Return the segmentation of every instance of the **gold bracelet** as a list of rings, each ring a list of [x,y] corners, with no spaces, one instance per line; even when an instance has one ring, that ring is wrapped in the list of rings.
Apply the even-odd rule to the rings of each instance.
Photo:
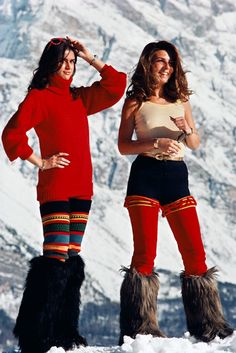
[[[93,58],[89,64],[90,65],[92,65],[95,61],[97,57],[97,55],[94,55]]]

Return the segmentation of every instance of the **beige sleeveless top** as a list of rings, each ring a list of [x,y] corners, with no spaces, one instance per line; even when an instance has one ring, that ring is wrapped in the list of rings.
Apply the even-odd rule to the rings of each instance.
[[[137,112],[135,116],[135,132],[138,140],[146,140],[152,138],[170,138],[176,140],[183,133],[177,127],[174,122],[170,118],[171,115],[174,118],[184,116],[184,108],[182,102],[178,100],[177,102],[173,103],[163,104],[159,104],[148,101],[143,103]],[[181,150],[174,156],[178,158],[184,156],[185,146],[183,142],[179,142]],[[163,153],[157,149],[154,149],[147,153],[143,153],[143,155],[149,155],[154,157],[157,155],[163,155]]]

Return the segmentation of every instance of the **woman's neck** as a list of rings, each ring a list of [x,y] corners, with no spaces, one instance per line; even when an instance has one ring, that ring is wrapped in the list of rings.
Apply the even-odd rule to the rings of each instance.
[[[158,87],[157,87],[154,92],[154,95],[152,96],[159,98],[164,98],[163,95],[163,86],[162,85]]]
[[[149,97],[152,102],[161,103],[166,103],[167,101],[163,94],[163,89],[162,87],[158,87],[157,89],[156,87],[154,94],[150,97]]]

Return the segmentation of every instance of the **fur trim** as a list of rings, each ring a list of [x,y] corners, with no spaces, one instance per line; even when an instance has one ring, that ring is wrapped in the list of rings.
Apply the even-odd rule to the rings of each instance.
[[[85,278],[84,271],[84,263],[80,255],[78,255],[69,258],[66,262],[66,265],[68,273],[68,280],[65,292],[65,301],[63,309],[63,329],[61,333],[60,344],[66,351],[81,346],[79,345],[87,346],[87,340],[79,334],[79,327],[80,303],[80,289]]]
[[[123,336],[126,335],[134,338],[138,334],[151,334],[158,337],[165,337],[158,327],[157,316],[157,298],[159,287],[159,282],[157,273],[154,272],[150,275],[144,275],[139,273],[134,269],[130,269],[123,267],[122,270],[126,273],[121,287],[120,296],[121,303],[120,320],[120,335],[119,344],[123,344]]]
[[[215,277],[217,270],[214,266],[201,276],[190,275],[186,277],[184,272],[180,275],[182,286],[182,295],[185,312],[186,313],[187,327],[190,334],[203,341],[208,342],[214,339],[217,335],[221,338],[225,338],[233,333],[233,329],[229,325],[224,318],[216,281]]]
[[[66,284],[66,272],[65,263],[51,258],[41,256],[35,258],[30,261],[30,268],[26,279],[25,288],[20,308],[15,327],[13,332],[19,341],[19,346],[21,349],[21,353],[43,353],[48,351],[53,346],[58,346],[58,334],[60,331],[60,324],[62,321],[62,311],[63,297]]]

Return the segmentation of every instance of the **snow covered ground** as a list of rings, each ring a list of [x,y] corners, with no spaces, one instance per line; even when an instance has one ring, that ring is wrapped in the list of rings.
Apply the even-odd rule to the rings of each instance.
[[[82,347],[67,353],[100,353],[104,352],[109,353],[174,353],[224,353],[228,352],[236,353],[236,330],[233,335],[223,340],[217,337],[210,343],[198,342],[193,338],[189,336],[187,332],[184,338],[155,338],[150,335],[138,335],[136,339],[134,340],[129,337],[125,337],[125,343],[120,347]],[[48,353],[65,353],[65,351],[61,348],[52,347]]]

